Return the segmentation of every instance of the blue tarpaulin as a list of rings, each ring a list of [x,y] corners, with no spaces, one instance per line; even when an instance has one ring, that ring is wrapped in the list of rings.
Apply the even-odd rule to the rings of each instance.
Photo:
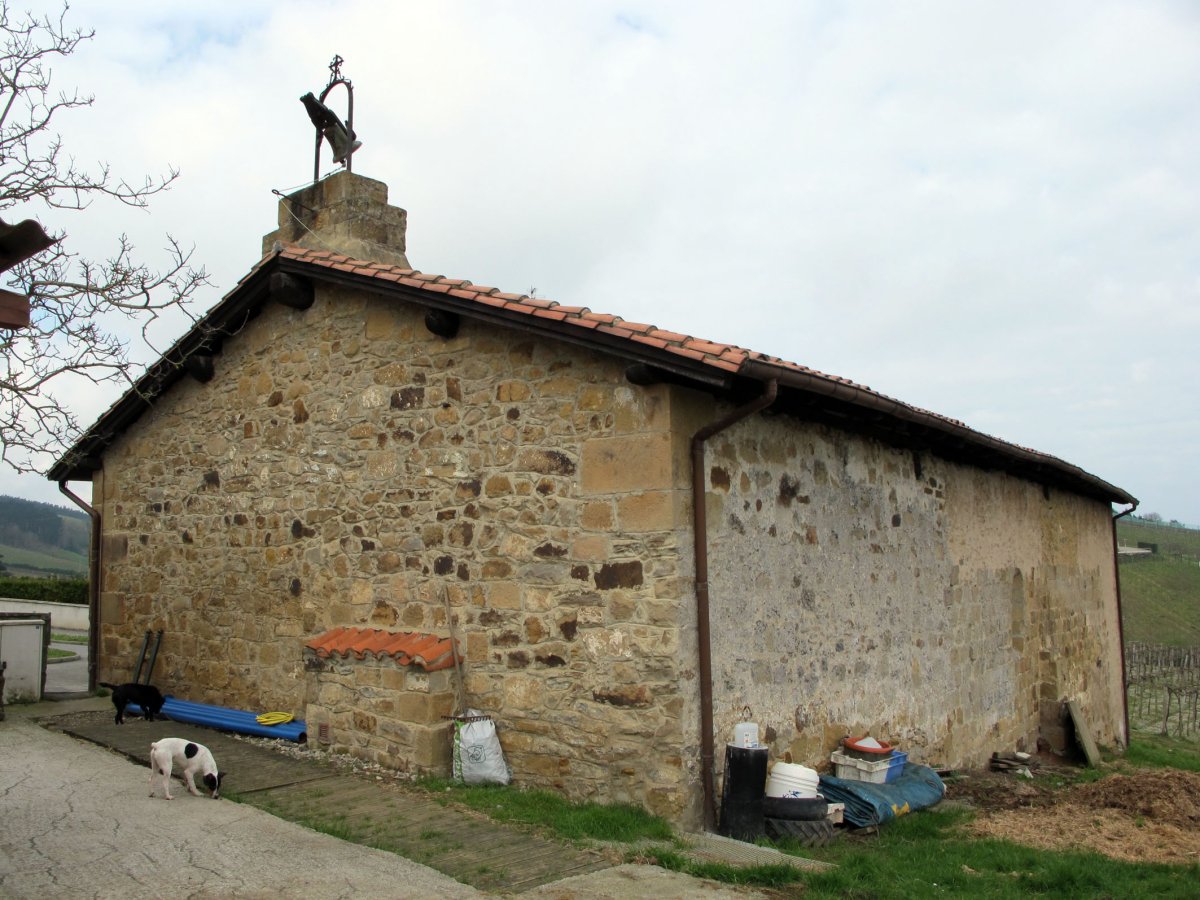
[[[844,821],[858,827],[882,824],[904,814],[935,805],[945,795],[945,785],[934,770],[929,767],[906,763],[900,776],[890,783],[880,784],[821,775],[819,781],[821,794],[830,802],[845,803]]]
[[[307,740],[306,722],[298,720],[271,726],[263,725],[257,722],[257,713],[180,700],[168,696],[160,712],[163,717],[176,721],[202,725],[225,731],[302,742]],[[136,715],[143,715],[141,708],[135,704],[129,704],[127,710]]]

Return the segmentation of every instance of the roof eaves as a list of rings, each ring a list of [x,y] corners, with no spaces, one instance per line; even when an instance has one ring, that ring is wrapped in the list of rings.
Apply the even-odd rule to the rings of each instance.
[[[771,359],[756,359],[748,362],[741,370],[741,375],[763,381],[778,379],[779,385],[834,400],[894,424],[881,430],[895,433],[920,434],[934,452],[956,449],[961,456],[985,467],[1010,471],[1037,483],[1065,486],[1072,491],[1122,504],[1137,503],[1136,499],[1127,492],[1057,457],[1013,444],[972,429],[960,421],[915,407],[844,379],[836,378]]]
[[[267,255],[246,274],[230,292],[200,319],[134,382],[133,386],[107,409],[48,470],[47,478],[59,482],[88,479],[97,466],[99,456],[121,432],[131,425],[172,385],[187,374],[185,364],[188,358],[205,348],[215,352],[226,338],[235,333],[251,319],[269,296],[268,281],[275,255]]]
[[[653,365],[693,382],[699,387],[724,391],[732,386],[730,369],[702,356],[689,356],[690,362],[676,358],[664,348],[633,340],[635,333],[623,330],[624,322],[614,328],[605,321],[620,320],[615,317],[599,317],[590,312],[568,313],[569,308],[540,301],[531,307],[520,295],[504,295],[485,287],[481,293],[468,288],[449,289],[446,283],[412,279],[417,282],[383,280],[378,276],[349,273],[302,257],[284,255],[279,258],[280,271],[370,290],[385,295],[398,296],[426,307],[434,308],[493,325],[502,325],[622,357],[630,362]]]

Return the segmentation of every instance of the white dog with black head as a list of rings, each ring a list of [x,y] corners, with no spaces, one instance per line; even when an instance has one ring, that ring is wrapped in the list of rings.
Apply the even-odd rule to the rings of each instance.
[[[165,799],[172,800],[169,786],[173,768],[179,767],[187,789],[193,795],[200,796],[193,779],[198,774],[213,799],[217,799],[224,774],[219,772],[212,753],[203,745],[180,738],[165,738],[151,744],[150,753],[150,797],[154,796],[154,778],[161,776]]]

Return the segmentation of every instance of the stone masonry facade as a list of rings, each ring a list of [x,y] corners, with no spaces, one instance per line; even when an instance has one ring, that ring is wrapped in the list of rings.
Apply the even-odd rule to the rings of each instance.
[[[668,389],[631,387],[618,364],[576,349],[468,325],[451,341],[427,333],[420,309],[323,287],[307,312],[270,305],[225,346],[212,382],[184,380],[160,398],[108,451],[93,490],[105,523],[101,601],[101,678],[119,681],[131,673],[145,629],[165,631],[155,678],[166,693],[236,708],[289,710],[301,717],[326,716],[334,744],[399,768],[436,769],[448,759],[430,732],[449,709],[453,671],[429,675],[350,660],[321,673],[305,667],[304,640],[339,624],[448,635],[447,608],[462,650],[465,703],[496,715],[507,758],[522,782],[558,788],[572,797],[635,802],[676,819],[696,804],[680,745],[690,715],[681,631],[690,613],[679,548],[686,543],[686,449],[672,428]],[[411,728],[418,704],[423,732]]]
[[[235,708],[291,711],[334,747],[400,770],[449,774],[451,713],[473,707],[493,716],[517,784],[557,789],[570,798],[639,804],[688,828],[701,823],[700,715],[690,443],[693,433],[732,411],[730,405],[680,385],[634,386],[625,377],[625,362],[590,347],[467,319],[436,337],[419,305],[343,286],[318,278],[309,309],[268,302],[223,341],[207,383],[184,377],[147,405],[134,424],[107,441],[91,496],[102,517],[99,677],[116,683],[131,677],[145,630],[164,631],[154,680],[166,694]],[[914,760],[954,766],[980,764],[993,750],[1030,749],[1064,698],[1079,700],[1100,743],[1124,743],[1119,633],[1109,504],[785,416],[755,415],[710,438],[705,449],[716,762],[747,705],[776,757],[821,767],[842,736],[867,732],[901,743]],[[403,264],[405,213],[388,205],[383,184],[344,172],[303,191],[263,247],[288,239],[335,246]],[[427,671],[400,658],[317,654],[310,643],[341,627],[453,638],[462,666]]]
[[[1081,701],[1098,740],[1116,747],[1124,744],[1121,661],[1108,505],[1006,476],[911,453],[827,428],[774,419],[744,424],[715,439],[708,453],[715,717],[719,734],[729,734],[748,705],[778,756],[789,751],[795,761],[819,767],[843,736],[868,733],[899,743],[914,761],[953,766],[982,765],[993,751],[1034,750],[1043,706],[1071,698]]]

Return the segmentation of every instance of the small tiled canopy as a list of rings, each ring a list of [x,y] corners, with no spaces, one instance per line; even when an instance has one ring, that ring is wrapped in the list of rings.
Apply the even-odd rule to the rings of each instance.
[[[380,629],[345,627],[337,627],[309,640],[305,646],[322,658],[336,656],[366,659],[369,655],[377,659],[394,658],[398,664],[418,666],[430,673],[455,666],[454,645],[451,639],[418,632],[393,632]]]

